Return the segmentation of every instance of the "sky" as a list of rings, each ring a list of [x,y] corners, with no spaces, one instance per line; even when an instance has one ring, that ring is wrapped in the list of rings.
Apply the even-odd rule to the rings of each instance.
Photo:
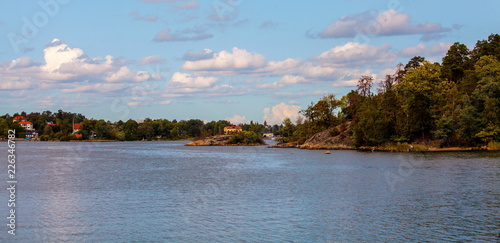
[[[473,48],[477,41],[485,39],[492,33],[500,33],[499,0],[469,1],[388,0],[380,1],[342,0],[295,1],[259,0],[138,0],[106,1],[49,0],[27,1],[2,1],[0,3],[0,114],[62,110],[82,114],[89,118],[114,121],[143,118],[160,119],[200,119],[206,121],[226,119],[236,124],[252,121],[262,123],[279,124],[285,118],[296,119],[299,111],[328,94],[333,94],[340,98],[354,88],[361,75],[372,75],[378,82],[387,74],[392,74],[398,63],[405,63],[415,56],[422,56],[433,62],[440,62],[453,42],[459,42]]]

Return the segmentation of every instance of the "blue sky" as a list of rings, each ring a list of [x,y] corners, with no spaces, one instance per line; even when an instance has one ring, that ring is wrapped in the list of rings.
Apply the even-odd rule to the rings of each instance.
[[[377,81],[393,71],[398,62],[406,63],[412,56],[421,55],[432,61],[440,62],[451,43],[460,42],[472,48],[477,40],[485,39],[492,33],[500,33],[500,17],[496,12],[500,7],[499,1],[431,1],[397,0],[375,1],[347,0],[309,2],[305,1],[216,0],[135,0],[113,1],[41,0],[37,1],[24,1],[22,5],[12,1],[0,1],[0,113],[55,111],[59,109],[85,114],[88,118],[105,119],[113,121],[148,117],[152,118],[217,120],[226,119],[236,123],[252,121],[278,123],[286,117],[295,119],[298,111],[327,94],[333,93],[339,98],[352,89],[361,75],[373,75]]]

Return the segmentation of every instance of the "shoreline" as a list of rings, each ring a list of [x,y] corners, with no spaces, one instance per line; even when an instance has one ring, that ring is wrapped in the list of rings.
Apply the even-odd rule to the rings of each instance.
[[[59,142],[63,143],[72,142],[87,142],[85,143],[94,142],[98,143],[105,142],[167,142],[186,141],[185,146],[267,146],[267,148],[297,149],[314,150],[348,150],[359,151],[382,152],[465,152],[488,151],[500,151],[500,149],[493,149],[485,147],[449,147],[441,148],[429,147],[422,149],[411,149],[411,146],[407,149],[397,149],[380,146],[367,147],[367,146],[360,147],[344,146],[328,146],[300,145],[296,142],[284,143],[279,143],[272,145],[266,144],[193,144],[194,141],[200,141],[198,140],[185,139],[175,140],[137,140],[131,141],[109,140],[87,140],[51,141],[29,140],[17,138],[13,141],[20,142]],[[0,139],[0,142],[7,142],[8,140]]]
[[[486,151],[500,151],[499,149],[493,149],[485,147],[448,147],[444,148],[426,147],[408,145],[401,148],[393,147],[376,146],[370,147],[364,146],[360,147],[346,146],[337,146],[305,145],[300,145],[296,142],[291,142],[289,143],[278,143],[267,147],[270,148],[288,148],[295,149],[318,150],[350,150],[359,151],[382,152],[463,152]]]

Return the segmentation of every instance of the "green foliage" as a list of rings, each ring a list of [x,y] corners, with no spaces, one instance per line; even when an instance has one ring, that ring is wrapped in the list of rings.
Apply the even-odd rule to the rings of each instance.
[[[244,132],[237,133],[231,136],[230,141],[229,139],[228,144],[236,144],[247,145],[260,144],[264,144],[264,142],[262,139],[261,135],[253,131],[242,131]]]

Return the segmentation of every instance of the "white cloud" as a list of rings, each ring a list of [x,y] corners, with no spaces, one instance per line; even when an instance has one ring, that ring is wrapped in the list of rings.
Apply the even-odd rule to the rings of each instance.
[[[324,38],[333,38],[354,37],[359,34],[362,34],[370,36],[389,36],[398,35],[421,34],[431,34],[451,31],[451,28],[444,28],[438,23],[420,22],[416,24],[411,23],[411,18],[410,14],[400,13],[393,9],[391,9],[379,14],[375,14],[371,12],[365,12],[357,14],[348,15],[340,18],[331,24],[318,34],[319,37]]]
[[[257,87],[260,88],[279,88],[283,87],[287,85],[294,84],[303,83],[307,82],[307,79],[301,76],[289,75],[284,75],[279,81],[272,83],[268,83],[258,84]]]
[[[168,105],[172,103],[172,100],[166,100],[158,103],[158,104],[164,105]]]
[[[182,73],[178,72],[174,73],[169,83],[171,85],[175,87],[189,88],[183,90],[188,90],[192,88],[204,88],[212,86],[212,85],[218,81],[218,79],[214,77],[193,76],[193,75],[187,73]]]
[[[40,65],[40,63],[36,62],[30,57],[21,57],[12,61],[9,66],[9,69],[16,69],[27,68]]]
[[[241,116],[241,115],[234,114],[233,117],[226,118],[224,119],[232,123],[233,124],[238,124],[245,123],[247,120],[245,116]]]
[[[301,61],[297,59],[292,58],[288,58],[282,61],[270,61],[263,67],[255,70],[254,73],[257,73],[279,75],[289,74],[293,72],[294,72],[295,68],[299,66],[301,63]]]
[[[306,63],[299,68],[300,74],[301,74],[306,77],[313,78],[337,78],[341,77],[343,73],[348,71],[345,69],[343,69],[325,66],[321,65],[317,65],[312,63]]]
[[[369,64],[393,62],[396,58],[396,55],[390,51],[390,46],[386,44],[379,47],[371,45],[365,44],[361,44],[353,42],[349,42],[342,46],[337,46],[327,51],[320,54],[316,59],[320,61],[329,63],[334,66],[339,66],[358,67]]]
[[[137,64],[141,66],[153,64],[162,64],[166,63],[166,60],[160,57],[162,56],[158,55],[151,55],[153,56],[149,56],[142,59],[142,60]]]
[[[264,108],[263,112],[264,114],[263,120],[267,121],[268,124],[281,124],[284,119],[286,118],[290,118],[292,122],[295,122],[298,117],[300,116],[299,111],[301,110],[299,106],[289,104],[281,103],[279,104],[274,106],[270,108]]]
[[[1,79],[0,90],[19,90],[36,89],[38,93],[59,92],[59,96],[65,93],[85,93],[93,95],[112,97],[118,92],[123,93],[132,87],[134,82],[142,82],[148,80],[155,80],[156,78],[146,71],[134,71],[127,67],[125,62],[120,59],[116,59],[109,55],[104,58],[96,57],[89,57],[81,48],[70,47],[58,39],[54,39],[43,51],[44,57],[44,63],[37,62],[28,57],[22,57],[9,62],[0,63],[0,73]]]
[[[410,57],[419,56],[430,57],[441,56],[445,55],[448,50],[452,44],[453,43],[447,42],[442,42],[440,43],[436,43],[429,46],[427,46],[421,43],[415,46],[403,48],[400,52],[400,55],[404,57]]]
[[[129,84],[119,83],[100,83],[90,84],[83,82],[85,83],[76,83],[72,84],[70,88],[65,88],[61,89],[61,92],[66,93],[82,93],[89,92],[96,93],[96,92],[100,93],[104,93],[120,91],[130,87],[130,85]]]
[[[4,80],[3,79],[1,83],[0,81],[0,90],[15,90],[28,89],[32,88],[32,82],[26,81],[13,81],[7,82]]]
[[[249,52],[244,49],[239,49],[236,47],[234,47],[231,52],[224,51],[214,54],[213,58],[209,59],[194,61],[186,61],[182,68],[189,71],[214,70],[219,70],[226,71],[248,69],[253,69],[264,66],[266,63],[266,59],[263,55]]]
[[[172,31],[168,28],[161,30],[158,34],[157,34],[153,40],[159,42],[180,41],[198,41],[208,39],[213,37],[213,35],[208,33],[201,32],[189,30],[181,30],[180,32],[176,33],[172,33]]]
[[[115,82],[127,80],[130,80],[134,74],[130,70],[128,67],[122,67],[116,72],[110,73],[105,79],[106,81],[111,82]]]

